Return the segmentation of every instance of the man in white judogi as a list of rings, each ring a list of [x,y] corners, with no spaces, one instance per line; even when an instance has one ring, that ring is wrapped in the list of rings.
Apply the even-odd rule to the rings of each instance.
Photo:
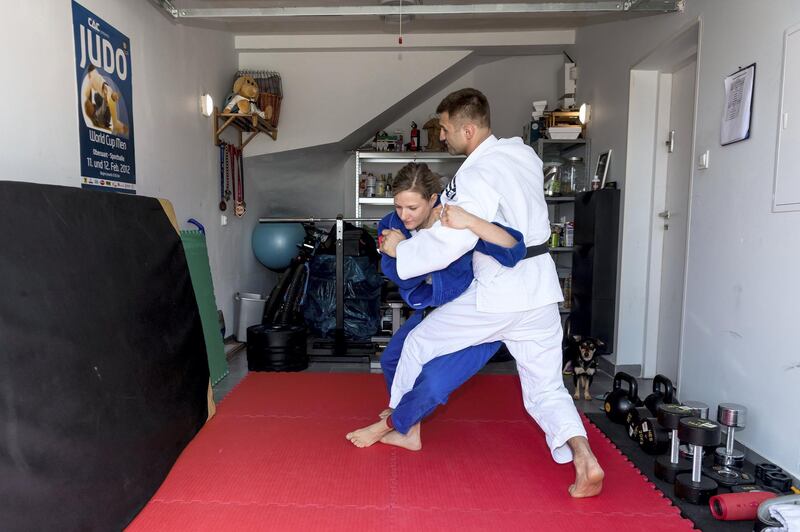
[[[462,89],[445,98],[437,110],[442,128],[440,136],[451,154],[467,154],[467,158],[442,195],[445,217],[448,203],[455,203],[478,217],[515,228],[523,234],[530,258],[521,261],[513,268],[505,268],[489,256],[476,252],[473,257],[475,280],[461,296],[433,311],[409,335],[405,343],[392,387],[390,407],[394,407],[413,385],[424,364],[432,359],[474,345],[502,339],[516,360],[526,409],[543,430],[554,460],[559,463],[573,461],[577,481],[568,489],[573,497],[589,497],[601,492],[604,473],[590,449],[583,425],[561,376],[561,351],[562,331],[558,305],[563,299],[553,259],[541,251],[551,232],[543,190],[542,162],[520,138],[498,139],[491,134],[488,102],[483,94],[473,89]],[[448,228],[438,223],[406,241],[397,233],[389,232],[384,235],[382,251],[397,258],[397,271],[401,278],[410,278],[442,269],[475,246],[478,237],[470,231]]]

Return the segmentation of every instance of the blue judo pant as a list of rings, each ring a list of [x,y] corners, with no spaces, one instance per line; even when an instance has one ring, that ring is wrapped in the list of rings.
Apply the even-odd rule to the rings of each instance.
[[[429,415],[438,405],[445,404],[450,394],[486,365],[503,343],[499,341],[469,347],[448,355],[438,357],[424,365],[420,374],[411,390],[405,394],[391,416],[394,428],[405,435],[411,427]],[[391,393],[392,383],[405,339],[412,329],[423,320],[423,311],[416,311],[394,334],[381,356],[381,365],[389,393]]]

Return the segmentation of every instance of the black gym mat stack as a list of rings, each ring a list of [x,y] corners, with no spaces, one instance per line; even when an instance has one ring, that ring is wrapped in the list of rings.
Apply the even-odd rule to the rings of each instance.
[[[604,413],[587,413],[586,417],[606,435],[609,439],[631,462],[646,477],[661,491],[681,510],[681,514],[692,521],[696,527],[704,532],[751,532],[753,528],[753,521],[719,521],[712,516],[707,504],[703,505],[690,504],[675,497],[673,485],[659,479],[655,476],[654,471],[656,456],[649,455],[642,451],[637,442],[630,439],[628,435],[627,428],[624,424],[616,424],[610,421]],[[754,472],[754,465],[745,462],[745,471],[750,473]],[[719,493],[727,493],[727,489],[721,488]]]
[[[209,371],[202,325],[181,241],[158,199],[29,183],[0,182],[0,198],[7,199],[0,213],[0,369],[0,433],[0,527],[3,531],[52,530],[122,530],[136,515],[160,485],[182,450],[206,421]]]

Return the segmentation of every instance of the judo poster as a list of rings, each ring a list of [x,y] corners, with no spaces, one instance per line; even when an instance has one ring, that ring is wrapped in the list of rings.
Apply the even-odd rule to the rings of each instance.
[[[135,167],[131,60],[129,39],[99,17],[73,1],[72,6],[74,42],[76,61],[81,170],[81,187],[86,188],[135,193]]]

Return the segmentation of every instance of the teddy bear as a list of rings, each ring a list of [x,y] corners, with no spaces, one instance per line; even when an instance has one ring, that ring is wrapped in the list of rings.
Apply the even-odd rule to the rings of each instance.
[[[224,112],[244,114],[256,114],[263,119],[270,119],[272,115],[272,109],[270,105],[263,111],[258,108],[257,101],[259,93],[259,88],[254,78],[248,75],[244,75],[237,78],[233,86],[233,96],[228,102],[224,109]]]

